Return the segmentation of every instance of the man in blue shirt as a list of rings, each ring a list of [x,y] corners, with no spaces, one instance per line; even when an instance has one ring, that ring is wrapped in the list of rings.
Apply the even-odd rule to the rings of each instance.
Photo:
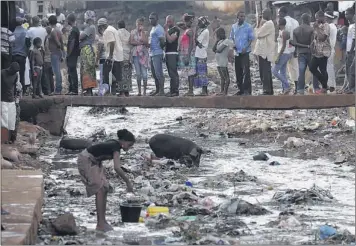
[[[150,51],[149,53],[150,57],[151,70],[153,78],[154,78],[156,87],[156,91],[151,94],[152,96],[156,95],[160,96],[164,96],[164,79],[162,61],[163,63],[163,49],[165,45],[165,32],[162,26],[158,22],[158,17],[157,13],[150,13],[149,20],[152,26],[149,37]]]
[[[234,24],[232,26],[230,37],[234,42],[235,58],[235,64],[236,82],[239,90],[235,95],[251,95],[252,90],[251,86],[250,65],[249,54],[251,51],[251,44],[254,39],[253,30],[252,26],[245,22],[245,14],[243,11],[239,11],[237,15],[237,19],[238,21]]]
[[[26,89],[25,82],[25,75],[26,59],[30,45],[30,41],[26,36],[27,30],[22,26],[23,22],[23,19],[19,17],[16,17],[16,27],[13,33],[15,38],[14,43],[13,41],[12,56],[12,61],[18,63],[20,68],[20,82],[22,86],[24,93]]]

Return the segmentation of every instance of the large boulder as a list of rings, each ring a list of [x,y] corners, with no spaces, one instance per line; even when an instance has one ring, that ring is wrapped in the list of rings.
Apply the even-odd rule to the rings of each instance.
[[[1,157],[1,169],[11,169],[13,168],[13,164],[10,162],[2,158],[2,155]]]
[[[78,230],[74,216],[70,213],[66,213],[59,216],[52,222],[52,226],[54,230],[54,234],[57,235],[61,236],[68,235],[74,235],[78,234]]]
[[[15,162],[15,163],[20,161],[21,159],[21,155],[19,151],[15,148],[9,145],[1,145],[1,153],[4,159],[10,160],[11,162]]]

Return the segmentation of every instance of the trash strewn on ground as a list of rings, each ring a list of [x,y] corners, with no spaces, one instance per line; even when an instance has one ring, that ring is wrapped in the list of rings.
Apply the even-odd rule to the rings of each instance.
[[[273,200],[275,200],[281,203],[291,203],[298,204],[314,202],[330,202],[333,198],[333,197],[329,190],[325,190],[315,185],[313,185],[313,187],[309,189],[305,189],[297,190],[289,189],[285,191],[280,191],[275,193],[273,197]]]

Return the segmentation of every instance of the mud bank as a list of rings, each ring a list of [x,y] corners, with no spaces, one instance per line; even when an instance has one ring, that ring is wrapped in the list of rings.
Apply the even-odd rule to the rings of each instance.
[[[327,223],[336,227],[339,234],[338,240],[329,238],[331,244],[339,243],[343,240],[349,243],[355,239],[343,230],[354,232],[354,226],[354,165],[350,160],[336,165],[332,159],[335,155],[327,154],[342,149],[339,145],[344,140],[345,147],[351,142],[352,128],[348,130],[339,111],[325,111],[325,126],[317,127],[309,122],[309,118],[317,119],[312,111],[274,112],[257,112],[184,109],[145,109],[129,108],[127,113],[122,114],[116,109],[91,110],[90,108],[69,108],[66,132],[71,137],[87,138],[97,131],[103,129],[107,132],[106,138],[115,137],[116,130],[120,128],[130,129],[137,137],[137,142],[133,149],[121,156],[124,166],[128,170],[136,191],[147,202],[170,207],[170,217],[161,217],[137,224],[121,224],[119,203],[123,201],[126,187],[122,181],[117,179],[111,163],[105,163],[107,176],[113,188],[109,196],[107,218],[116,230],[105,235],[94,232],[96,220],[94,198],[87,198],[76,167],[76,153],[57,149],[59,138],[47,139],[40,158],[50,163],[45,182],[45,201],[43,209],[43,223],[39,231],[38,244],[116,244],[132,240],[143,244],[163,244],[195,243],[199,244],[236,243],[323,244],[318,235],[320,226]],[[149,168],[141,155],[150,153],[146,140],[157,133],[169,133],[191,139],[200,145],[206,152],[198,169],[189,169],[177,163],[169,164],[163,161]],[[52,236],[50,221],[67,211],[74,215],[79,233],[75,236]],[[306,145],[291,148],[283,145],[291,135],[310,141],[302,141]],[[252,123],[258,117],[270,123],[269,127],[264,126],[258,131],[253,130]],[[332,126],[328,132],[326,122],[337,115],[341,118],[339,122],[340,130]],[[269,153],[269,161],[254,161],[253,156],[261,152]],[[235,128],[230,125],[237,119],[246,123],[246,127]],[[328,134],[332,136],[328,147],[319,143]],[[196,216],[194,221],[181,222],[181,216]],[[188,179],[193,185],[193,193],[183,185]],[[311,125],[315,127],[306,131],[297,127]],[[313,145],[313,137],[317,138],[318,146]],[[260,126],[264,122],[258,121],[253,124]],[[283,114],[292,114],[282,118]],[[280,165],[269,165],[274,162]]]

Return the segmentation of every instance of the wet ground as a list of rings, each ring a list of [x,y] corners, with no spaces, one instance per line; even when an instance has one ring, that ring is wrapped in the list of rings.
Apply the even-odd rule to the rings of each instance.
[[[66,127],[69,137],[88,137],[97,130],[104,129],[109,137],[114,137],[117,129],[126,128],[132,131],[138,139],[133,149],[122,155],[124,166],[133,172],[128,175],[135,180],[135,187],[138,194],[145,195],[152,185],[152,193],[146,197],[147,201],[171,206],[171,216],[202,213],[207,215],[199,215],[196,222],[185,222],[196,226],[196,238],[180,233],[178,237],[174,237],[176,231],[181,232],[178,224],[173,222],[166,224],[156,221],[150,228],[143,223],[137,224],[121,224],[119,202],[123,199],[125,185],[115,177],[111,163],[106,163],[109,180],[115,190],[109,195],[108,208],[108,220],[116,230],[105,235],[94,232],[96,220],[94,198],[87,198],[76,167],[76,154],[57,149],[59,139],[55,138],[48,141],[41,153],[45,153],[41,158],[51,162],[51,168],[47,174],[45,186],[46,193],[43,211],[44,223],[39,232],[39,242],[43,244],[92,244],[96,243],[115,244],[126,240],[129,231],[145,242],[161,242],[168,237],[184,243],[192,243],[208,234],[222,238],[238,239],[242,243],[281,243],[285,244],[320,243],[317,234],[319,226],[327,223],[339,227],[340,232],[344,229],[355,232],[354,221],[355,201],[354,165],[349,164],[335,165],[327,155],[310,158],[303,157],[297,150],[287,150],[280,141],[271,141],[271,134],[263,136],[263,130],[259,134],[230,135],[225,131],[224,135],[216,128],[204,128],[201,117],[204,113],[206,120],[211,115],[225,115],[227,119],[235,118],[261,112],[236,111],[232,113],[211,110],[207,113],[197,109],[147,109],[129,108],[129,113],[122,115],[115,109],[106,109],[94,114],[89,114],[90,108],[69,108],[67,115],[68,119]],[[206,150],[198,169],[191,169],[178,165],[172,170],[166,165],[157,165],[148,170],[141,155],[151,153],[145,141],[155,134],[166,132],[194,140]],[[267,209],[270,213],[262,215],[236,214],[228,215],[223,211],[209,207],[209,212],[186,211],[187,207],[196,207],[196,203],[188,199],[181,204],[172,204],[172,194],[183,194],[181,188],[187,179],[192,182],[194,192],[199,196],[198,203],[209,197],[216,207],[234,197]],[[80,235],[73,237],[52,237],[48,229],[48,221],[64,211],[73,213],[80,228]],[[332,195],[309,201],[303,201],[299,204],[281,199],[273,199],[275,193],[293,189],[310,189],[314,185]],[[268,162],[254,161],[253,156],[260,152],[267,152],[274,156]],[[280,225],[280,212],[293,211],[293,219]],[[162,188],[164,182],[169,182],[169,188]],[[279,165],[270,165],[270,161],[278,161]],[[280,114],[280,112],[271,112],[269,117]],[[150,186],[145,184],[149,180]]]

